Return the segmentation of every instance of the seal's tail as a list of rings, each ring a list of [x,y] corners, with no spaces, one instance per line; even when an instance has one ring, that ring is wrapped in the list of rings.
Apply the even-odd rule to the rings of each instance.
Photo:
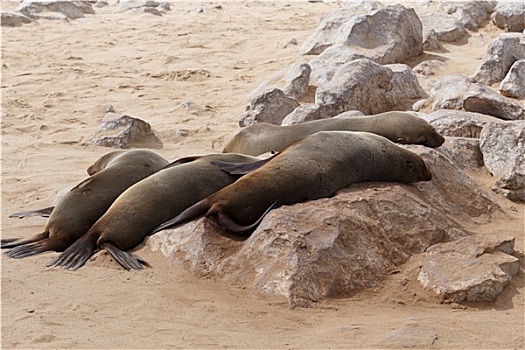
[[[83,266],[88,259],[97,251],[97,240],[99,235],[89,231],[80,238],[62,253],[48,263],[47,266],[60,266],[69,269],[75,270]]]

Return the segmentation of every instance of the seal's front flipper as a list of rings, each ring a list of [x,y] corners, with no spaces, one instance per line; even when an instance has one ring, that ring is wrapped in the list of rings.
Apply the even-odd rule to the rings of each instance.
[[[150,266],[146,261],[139,257],[135,255],[122,250],[107,241],[100,246],[100,248],[105,250],[124,268],[129,271],[129,270],[133,269],[137,270],[142,269],[142,265],[150,267]]]
[[[236,163],[217,160],[210,161],[211,163],[217,166],[222,170],[232,175],[244,175],[249,173],[261,167],[267,163],[277,155],[274,155],[270,157],[259,161],[248,163]]]
[[[0,244],[0,248],[2,249],[9,248],[13,248],[24,245],[32,243],[46,239],[49,237],[49,232],[45,232],[41,233],[26,239],[14,238],[2,239]]]
[[[11,214],[11,215],[8,216],[11,218],[19,217],[17,218],[23,218],[35,216],[49,217],[54,208],[54,206],[53,206],[41,209],[24,211]]]
[[[49,262],[46,266],[60,266],[69,269],[75,270],[79,268],[84,265],[87,260],[94,254],[97,249],[97,243],[98,235],[86,233],[62,253],[58,256]]]

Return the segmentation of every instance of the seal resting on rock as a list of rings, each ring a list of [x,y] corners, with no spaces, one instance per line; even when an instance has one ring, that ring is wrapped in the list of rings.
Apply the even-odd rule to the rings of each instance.
[[[136,247],[159,225],[177,215],[190,206],[202,199],[207,197],[238,179],[239,175],[232,175],[221,170],[210,162],[219,161],[240,163],[245,162],[256,162],[259,158],[230,153],[232,154],[213,154],[204,156],[183,158],[174,162],[167,167],[130,187],[119,196],[103,216],[79,239],[61,254],[50,262],[47,266],[61,266],[66,268],[75,269],[81,267],[98,249],[105,249],[126,269],[141,269],[144,261],[138,257],[126,251]]]
[[[1,248],[14,248],[5,253],[11,258],[22,258],[46,251],[63,251],[84,234],[106,211],[117,197],[129,187],[134,184],[158,171],[169,163],[166,159],[154,152],[147,150],[131,150],[129,151],[114,151],[102,157],[90,167],[94,175],[81,182],[62,197],[50,212],[48,221],[43,232],[27,239],[21,240],[10,239],[2,240]],[[30,211],[15,214],[11,216],[20,217],[28,216],[22,214],[36,211]]]
[[[321,131],[365,131],[383,136],[394,142],[404,144],[419,144],[430,147],[437,147],[444,143],[444,138],[426,121],[409,112],[392,111],[370,116],[332,118],[312,121],[286,126],[279,126],[267,123],[258,123],[245,128],[238,132],[225,147],[223,153],[231,152],[252,155],[257,155],[272,151],[280,152],[290,145],[309,135]]]
[[[237,233],[247,232],[254,228],[268,210],[274,206],[284,205],[332,196],[337,190],[356,182],[371,181],[390,181],[408,183],[431,180],[431,172],[421,157],[381,136],[369,133],[360,132],[330,131],[316,133],[305,138],[289,147],[259,168],[240,178],[237,182],[198,202],[177,216],[155,229],[154,232],[195,218],[201,215],[215,216],[218,223],[229,231]],[[215,162],[221,169],[233,173],[243,173],[243,164],[230,164],[222,162]]]

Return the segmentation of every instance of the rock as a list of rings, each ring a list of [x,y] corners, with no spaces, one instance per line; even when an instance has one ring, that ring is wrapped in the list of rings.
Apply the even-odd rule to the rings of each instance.
[[[429,94],[429,102],[431,105],[432,110],[447,109],[461,109],[463,106],[463,96],[468,87],[474,82],[469,78],[460,74],[451,74],[444,77],[434,84]]]
[[[224,232],[207,219],[201,219],[178,228],[160,232],[148,240],[149,245],[162,251],[173,262],[190,266],[191,270],[201,275],[212,275],[238,286],[252,289],[255,293],[276,295],[286,297],[291,307],[308,306],[310,302],[345,294],[361,288],[376,286],[392,268],[404,262],[412,255],[424,251],[427,247],[444,239],[448,232],[452,233],[458,230],[444,215],[431,207],[403,184],[361,184],[340,191],[335,197],[286,206],[270,211],[252,235],[244,243],[223,237]]]
[[[297,107],[296,109],[285,117],[280,125],[291,125],[313,120],[324,119],[332,117],[336,114],[335,110],[329,106],[322,105],[316,104],[311,105],[305,105]]]
[[[402,99],[418,99],[426,96],[426,94],[422,87],[420,86],[417,78],[412,69],[408,66],[404,64],[392,64],[383,66],[392,70],[393,76],[394,91],[396,91],[397,98]]]
[[[110,147],[121,149],[130,147],[134,144],[147,142],[153,139],[158,142],[149,124],[139,119],[126,115],[108,112],[101,121],[96,134],[92,137],[92,141],[99,146]]]
[[[328,83],[332,78],[337,69],[338,69],[343,65],[355,60],[362,59],[368,59],[364,55],[356,53],[354,50],[343,45],[335,45],[325,50],[318,56],[309,62],[311,69],[310,79],[311,83],[317,86],[322,86]]]
[[[362,59],[353,61],[342,66],[337,70],[331,81],[317,89],[315,99],[315,103],[330,106],[335,109],[336,114],[351,110],[358,110],[366,114],[376,114],[387,111],[392,110],[398,102],[393,93],[394,86],[393,79],[394,74],[391,69],[379,65],[367,59]]]
[[[443,47],[442,46],[437,37],[436,32],[432,29],[424,29],[423,32],[423,50],[431,51],[435,50],[439,50]]]
[[[23,24],[27,24],[32,22],[34,20],[22,14],[13,12],[2,12],[1,15],[1,26],[4,27],[19,27]]]
[[[483,157],[479,147],[479,140],[474,138],[456,137],[446,137],[444,143],[439,147],[439,151],[452,161],[459,169],[466,170],[476,171],[483,167]]]
[[[511,200],[525,202],[525,121],[508,122],[492,123],[483,128],[480,138],[480,148],[483,155],[485,166],[492,175],[498,179],[496,183],[496,192],[503,194]]]
[[[482,114],[491,115],[506,120],[521,120],[525,119],[525,107],[522,103],[518,103],[511,100],[486,87],[476,84],[472,84],[465,93],[463,97],[463,107],[466,111],[477,112]]]
[[[514,247],[514,237],[503,234],[479,234],[463,238],[453,242],[441,243],[429,248],[423,258],[418,279],[425,288],[435,291],[444,301],[457,303],[465,301],[473,302],[488,301],[494,301],[511,279],[519,270],[519,259],[511,255]]]
[[[261,84],[251,95],[251,99],[260,95],[265,91],[271,88],[277,88],[283,91],[285,95],[297,100],[300,100],[307,94],[311,69],[307,63],[296,63],[287,68],[274,76],[268,81]]]
[[[384,339],[373,346],[378,349],[404,349],[409,348],[426,349],[431,348],[438,338],[436,332],[432,329],[424,325],[421,325],[415,322],[410,322],[398,329],[393,330],[387,333]]]
[[[444,3],[440,6],[446,13],[451,15],[460,21],[468,29],[475,29],[483,26],[485,22],[489,20],[497,2],[495,1],[453,1]]]
[[[361,112],[357,110],[353,110],[345,112],[339,114],[333,117],[336,118],[345,118],[359,116],[363,116],[365,115]]]
[[[239,125],[242,127],[251,125],[258,122],[265,122],[280,125],[285,117],[296,109],[300,104],[294,99],[286,96],[282,90],[276,88],[272,88],[263,92],[262,94],[252,99],[249,104],[246,112],[242,114],[239,121]]]
[[[91,1],[87,0],[89,1],[71,1],[85,14],[95,14],[95,12],[92,6],[93,3],[96,3],[96,1]]]
[[[423,27],[423,37],[426,33],[426,36],[428,39],[429,31],[433,31],[437,40],[444,42],[453,42],[458,40],[468,35],[468,32],[460,21],[454,18],[449,16],[437,15],[434,13],[430,13],[428,14],[422,15],[419,17],[422,23]]]
[[[523,59],[515,62],[511,67],[505,78],[502,81],[499,88],[501,94],[507,97],[522,99],[525,99],[525,59]]]
[[[82,9],[77,6],[74,2],[66,1],[40,1],[24,0],[16,9],[16,10],[33,19],[46,18],[50,19],[55,17],[47,15],[48,12],[58,12],[70,20],[72,20],[85,17]],[[89,3],[84,6],[91,6]]]
[[[146,12],[149,12],[154,14],[158,13],[161,15],[166,11],[170,11],[170,2],[161,2],[150,0],[118,0],[118,4],[117,7],[120,12],[125,12],[131,10],[137,9],[141,9]]]
[[[109,5],[106,1],[100,0],[102,1],[97,1],[95,5],[96,7],[100,8],[105,7]]]
[[[341,27],[353,17],[359,15],[369,13],[381,7],[380,2],[374,2],[364,1],[357,4],[355,3],[347,3],[347,7],[338,11],[328,14],[320,23],[313,34],[304,42],[299,51],[301,55],[318,55],[326,49],[334,44],[340,32]]]
[[[444,109],[442,110],[438,110],[427,115],[420,115],[435,128],[437,132],[444,136],[449,136],[467,138],[480,138],[482,129],[488,124],[502,122],[504,121],[494,117],[478,113]]]
[[[503,29],[509,32],[522,32],[525,28],[525,2],[517,0],[519,1],[504,1],[498,2],[493,13],[492,12],[491,18],[492,22],[499,28]]]
[[[503,80],[512,65],[518,60],[525,59],[525,35],[522,33],[504,33],[493,40],[489,45],[480,65],[477,70],[473,78],[476,82],[487,85],[490,85]]]

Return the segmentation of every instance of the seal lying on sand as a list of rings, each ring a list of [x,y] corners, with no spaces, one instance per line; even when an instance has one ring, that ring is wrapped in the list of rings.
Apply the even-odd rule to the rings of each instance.
[[[234,183],[192,206],[173,219],[158,227],[154,232],[195,218],[201,215],[215,216],[218,223],[230,232],[243,233],[253,229],[268,210],[275,205],[284,205],[331,196],[339,189],[356,182],[371,181],[392,181],[408,183],[431,180],[431,173],[421,157],[414,153],[393,143],[384,137],[369,133],[359,132],[330,131],[317,133],[309,136],[289,147],[256,170],[244,176]],[[234,173],[243,173],[243,165],[214,162],[224,170]]]
[[[257,155],[272,151],[280,152],[290,145],[302,139],[307,136],[320,131],[363,131],[381,135],[396,143],[409,144],[419,144],[431,147],[438,147],[444,142],[444,138],[426,121],[408,112],[393,111],[371,116],[333,118],[320,120],[316,120],[288,126],[279,126],[267,123],[258,123],[245,128],[235,135],[222,152],[227,153],[231,152],[252,155]]]
[[[159,155],[149,150],[132,150],[127,152],[115,151],[104,156],[92,166],[97,169],[92,176],[80,183],[63,196],[52,210],[43,232],[27,239],[14,241],[13,239],[2,240],[1,248],[14,248],[5,253],[12,258],[21,258],[37,254],[48,250],[62,251],[78,239],[103,215],[117,197],[129,187],[159,170],[168,164],[168,161]],[[103,164],[98,163],[103,159]],[[20,213],[14,215],[20,217]]]
[[[47,266],[61,266],[67,268],[76,269],[82,266],[93,254],[97,249],[105,249],[126,269],[141,269],[144,261],[126,251],[134,248],[142,242],[151,232],[154,228],[177,215],[190,206],[212,194],[235,181],[239,176],[227,174],[211,163],[213,160],[238,163],[258,161],[259,158],[235,154],[214,154],[205,156],[184,158],[173,163],[164,169],[132,186],[120,195],[102,217],[79,239],[55,259],[50,262]]]

